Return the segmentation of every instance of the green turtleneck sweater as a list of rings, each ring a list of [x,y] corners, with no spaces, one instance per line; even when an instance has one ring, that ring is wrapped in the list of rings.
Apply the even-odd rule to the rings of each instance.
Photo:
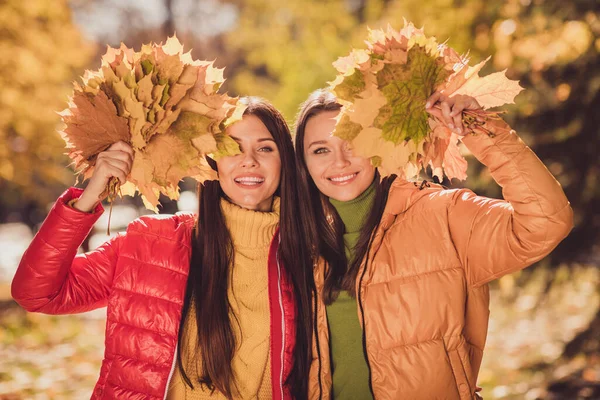
[[[369,386],[369,370],[363,349],[362,330],[358,317],[357,300],[351,297],[347,291],[341,291],[338,297],[332,304],[327,306],[327,315],[329,326],[333,376],[333,399],[373,399]],[[343,222],[345,227],[344,239],[346,256],[349,263],[353,262],[355,253],[354,248],[360,236],[360,231],[373,207],[376,185],[374,181],[363,193],[353,200],[344,202],[329,198],[330,203],[334,206]]]

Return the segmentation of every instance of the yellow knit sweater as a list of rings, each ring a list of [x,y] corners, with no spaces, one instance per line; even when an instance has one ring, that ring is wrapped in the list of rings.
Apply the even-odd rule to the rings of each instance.
[[[234,247],[234,261],[228,291],[228,296],[231,307],[230,319],[236,340],[236,347],[232,365],[237,390],[233,396],[237,399],[272,399],[270,355],[270,314],[268,290],[268,260],[269,246],[279,222],[280,200],[275,197],[272,212],[258,212],[242,208],[223,199],[221,205]],[[183,399],[190,400],[220,400],[226,398],[216,390],[213,394],[198,384],[197,371],[201,371],[201,356],[197,351],[197,330],[195,318],[189,318],[185,325],[183,335],[186,345],[181,357],[188,375],[194,384],[194,390],[188,387],[181,378],[177,367],[169,384],[167,400]],[[190,315],[195,313],[193,308]]]

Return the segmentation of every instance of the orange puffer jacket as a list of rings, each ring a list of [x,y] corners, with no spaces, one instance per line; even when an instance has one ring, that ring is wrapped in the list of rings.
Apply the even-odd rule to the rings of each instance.
[[[568,234],[572,227],[572,210],[559,184],[535,155],[503,121],[492,121],[485,125],[492,132],[489,136],[482,132],[462,138],[464,144],[490,170],[493,177],[503,189],[504,200],[496,200],[478,196],[466,189],[446,190],[437,185],[422,186],[398,179],[392,186],[385,209],[357,278],[357,312],[363,328],[363,339],[370,371],[370,383],[375,399],[408,399],[412,400],[455,399],[465,400],[477,398],[476,383],[486,339],[489,313],[489,299],[488,282],[528,266],[544,257]],[[317,287],[315,336],[309,386],[310,399],[329,399],[331,395],[331,372],[328,328],[325,305],[320,295],[323,288],[325,265],[321,260],[314,269]]]

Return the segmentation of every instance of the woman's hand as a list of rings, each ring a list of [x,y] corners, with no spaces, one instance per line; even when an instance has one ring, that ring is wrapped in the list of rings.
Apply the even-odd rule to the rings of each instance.
[[[437,118],[439,120],[460,136],[465,136],[467,132],[462,123],[462,112],[466,110],[478,110],[482,108],[474,97],[463,95],[456,95],[449,98],[439,91],[432,94],[428,99],[426,103],[426,111]]]
[[[119,141],[110,146],[107,150],[98,154],[92,177],[90,179],[87,186],[81,196],[72,207],[85,212],[90,212],[101,201],[107,196],[105,190],[111,177],[116,177],[122,184],[126,182],[127,178],[131,171],[133,160],[133,151],[131,147],[123,141]]]

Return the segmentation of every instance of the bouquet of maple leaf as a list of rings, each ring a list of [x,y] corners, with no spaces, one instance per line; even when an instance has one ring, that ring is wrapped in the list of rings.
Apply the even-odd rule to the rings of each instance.
[[[178,182],[188,176],[200,181],[216,178],[205,157],[209,155],[214,159],[239,152],[239,147],[224,131],[229,125],[241,119],[245,106],[225,94],[219,94],[218,90],[224,81],[222,69],[215,68],[212,62],[193,60],[190,53],[183,53],[183,46],[174,35],[164,43],[143,45],[138,53],[122,44],[119,49],[108,47],[99,70],[85,72],[81,84],[75,83],[73,95],[69,99],[69,107],[59,114],[65,125],[60,133],[66,143],[69,157],[73,159],[78,176],[86,179],[92,175],[97,155],[119,140],[133,146],[134,160],[128,181],[119,186],[118,178],[111,179],[107,188],[108,198],[111,203],[118,193],[132,196],[139,191],[146,207],[156,212],[161,192],[173,200],[179,197]]]
[[[351,142],[357,154],[370,158],[374,166],[378,167],[383,175],[395,173],[407,180],[416,177],[428,166],[432,167],[433,174],[441,181],[444,174],[449,178],[466,179],[467,162],[459,151],[457,134],[425,110],[426,100],[437,90],[448,96],[459,94],[473,96],[484,109],[464,111],[462,117],[466,128],[472,130],[488,118],[499,118],[498,113],[486,109],[514,102],[514,97],[523,89],[517,82],[507,78],[504,71],[481,77],[477,74],[490,58],[472,67],[468,65],[468,57],[460,55],[444,43],[439,44],[434,37],[427,37],[422,30],[405,21],[405,27],[399,32],[388,26],[387,30],[369,30],[366,50],[353,49],[349,56],[339,58],[333,65],[339,73],[335,80],[329,85],[343,107],[337,118],[334,135]]]

